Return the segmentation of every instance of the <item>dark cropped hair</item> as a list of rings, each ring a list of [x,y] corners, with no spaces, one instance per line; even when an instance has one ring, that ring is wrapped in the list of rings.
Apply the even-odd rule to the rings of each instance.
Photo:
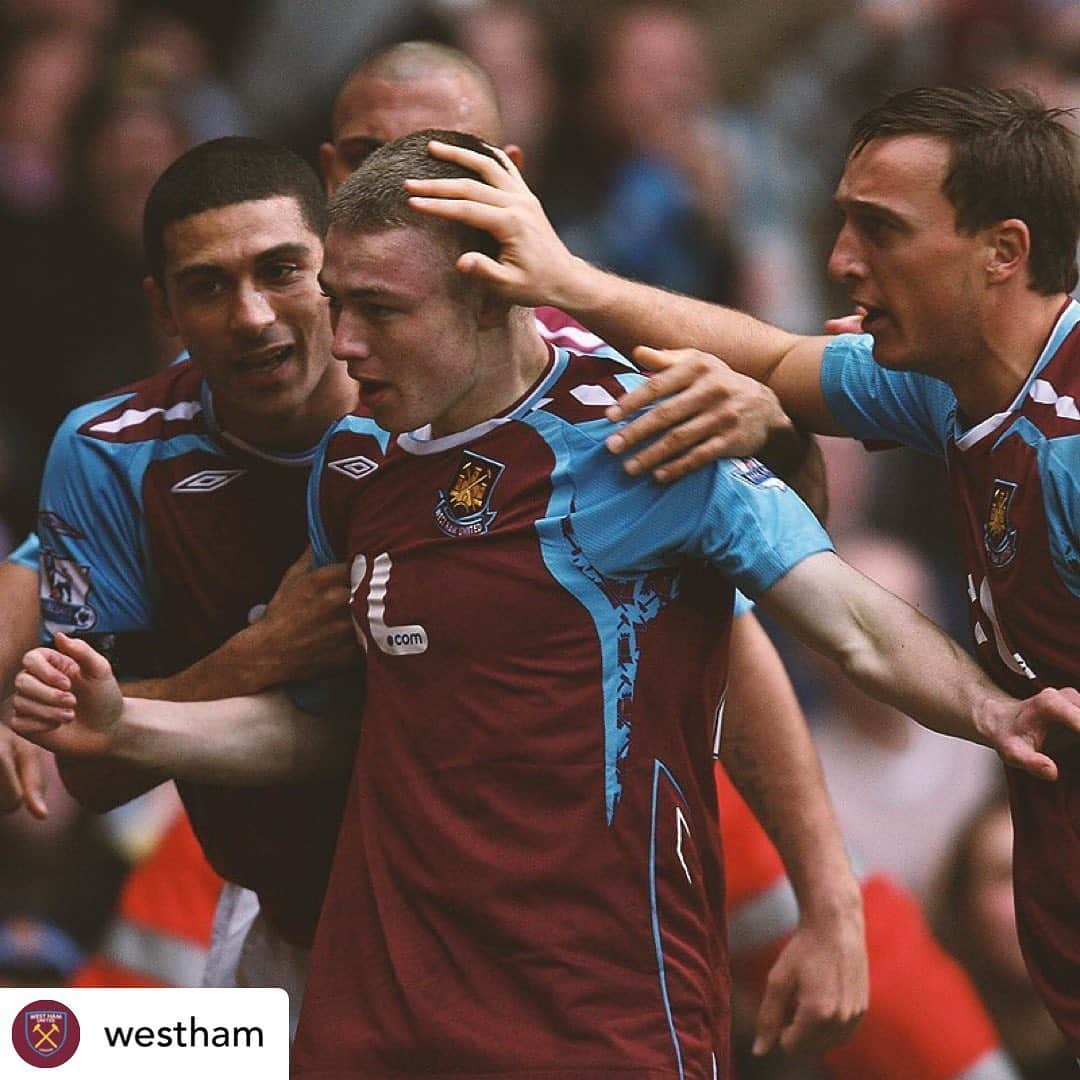
[[[400,227],[419,228],[445,238],[460,254],[465,251],[479,251],[494,258],[498,256],[499,244],[486,232],[418,212],[409,207],[405,179],[479,178],[470,170],[432,156],[426,147],[432,139],[467,148],[497,160],[492,150],[474,135],[454,131],[430,129],[410,134],[387,143],[375,150],[335,192],[330,201],[328,213],[330,227],[365,233]]]
[[[1076,254],[1080,230],[1080,183],[1076,139],[1063,121],[1072,110],[1048,108],[1035,92],[1024,88],[936,87],[912,89],[898,94],[864,114],[852,128],[847,157],[856,156],[871,140],[912,134],[940,136],[950,143],[950,159],[942,191],[956,209],[956,229],[969,234],[1010,217],[1025,221],[1031,233],[1030,275],[1032,288],[1045,295],[1071,291],[1078,282]]]
[[[183,154],[164,171],[152,189],[144,209],[143,236],[147,264],[153,276],[163,283],[165,270],[164,232],[167,226],[195,214],[240,203],[286,196],[296,199],[304,223],[321,238],[326,232],[325,194],[318,178],[306,161],[286,148],[257,138],[230,136],[201,143]]]

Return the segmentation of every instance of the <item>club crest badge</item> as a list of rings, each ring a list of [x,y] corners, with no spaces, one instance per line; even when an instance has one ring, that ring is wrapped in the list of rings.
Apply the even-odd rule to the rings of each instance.
[[[1017,489],[1017,484],[999,479],[995,479],[989,502],[986,520],[983,531],[985,549],[991,566],[1000,569],[1009,564],[1015,558],[1017,543],[1017,531],[1010,521],[1010,505]]]
[[[40,592],[41,610],[46,626],[50,632],[87,632],[97,623],[97,614],[87,601],[90,590],[90,568],[69,559],[58,557],[52,550],[42,547],[40,554]]]
[[[15,1018],[12,1027],[12,1042],[21,1059],[31,1065],[40,1068],[52,1068],[60,1065],[71,1059],[80,1043],[80,1026],[74,1014],[66,1005],[52,1000],[38,1000],[24,1007]]]
[[[440,490],[434,514],[435,521],[440,530],[453,537],[479,536],[487,533],[497,513],[490,509],[492,494],[505,465],[469,451],[465,451],[453,480],[446,491]]]

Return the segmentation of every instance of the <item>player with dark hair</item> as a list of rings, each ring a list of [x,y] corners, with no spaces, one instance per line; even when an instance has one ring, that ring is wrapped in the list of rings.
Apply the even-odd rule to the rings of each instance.
[[[1060,110],[1047,109],[1031,91],[976,88],[923,88],[896,95],[857,122],[835,199],[844,219],[830,258],[830,272],[849,287],[866,333],[828,338],[795,336],[732,311],[619,280],[569,256],[519,178],[476,154],[468,159],[496,191],[466,182],[424,181],[412,190],[453,200],[415,204],[446,217],[491,229],[503,245],[499,261],[466,254],[459,263],[517,302],[555,301],[615,342],[706,348],[772,388],[795,420],[821,432],[903,443],[947,459],[967,567],[971,624],[979,661],[1000,686],[1022,697],[1080,681],[1076,644],[1080,591],[1076,552],[1080,547],[1080,439],[1080,306],[1067,295],[1077,282],[1075,255],[1080,228],[1080,194],[1075,141]],[[1008,770],[1016,834],[1015,883],[1019,931],[1032,980],[1074,1048],[1080,1054],[1080,754],[1074,740],[1062,740],[1038,776]],[[611,410],[616,418],[684,388],[687,393],[624,428],[613,448],[625,449],[700,410],[701,398],[724,393],[739,377],[700,352],[660,354],[640,351],[668,368]],[[699,438],[692,420],[638,451],[634,467],[650,467]],[[465,152],[449,147],[444,155],[461,163]],[[698,460],[692,450],[673,471]]]
[[[430,132],[399,139],[376,152],[334,196],[321,283],[330,298],[335,350],[359,384],[362,408],[337,424],[323,444],[309,494],[312,544],[320,561],[348,558],[352,583],[351,611],[368,659],[369,693],[348,806],[315,947],[294,1062],[296,1076],[623,1076],[629,1071],[703,1079],[728,1073],[722,892],[711,756],[719,728],[734,582],[839,664],[859,685],[946,731],[977,734],[1016,764],[1038,771],[1048,762],[1038,748],[1049,724],[1080,728],[1080,708],[1057,690],[1020,703],[994,687],[960,649],[921,616],[838,561],[816,519],[785,485],[754,461],[721,462],[667,488],[627,476],[605,449],[604,409],[643,378],[616,361],[551,349],[537,334],[531,313],[500,300],[482,284],[454,281],[461,245],[441,226],[407,208],[404,189],[375,215],[384,170],[397,162],[424,176]],[[308,748],[314,718],[282,692],[201,705],[122,699],[105,660],[82,642],[60,636],[57,650],[36,650],[19,679],[16,707],[71,750],[166,762],[176,774],[254,783],[341,753],[331,741]],[[474,138],[443,132],[440,137],[483,151]]]
[[[127,686],[130,693],[207,698],[255,690],[356,664],[357,656],[344,606],[347,590],[343,568],[306,572],[304,496],[313,449],[328,425],[356,402],[355,388],[329,354],[330,329],[316,277],[322,261],[325,201],[319,180],[302,158],[256,139],[227,138],[200,145],[182,156],[160,177],[147,202],[145,232],[154,270],[145,287],[161,321],[186,344],[190,357],[151,378],[73,411],[59,430],[49,456],[41,497],[42,613],[48,633],[78,633],[109,653],[124,676],[155,680]],[[226,879],[253,889],[282,952],[307,950],[321,903],[347,776],[340,761],[336,772],[308,781],[241,789],[213,784],[180,784],[181,796],[209,862]],[[107,809],[170,777],[167,769],[127,770],[110,763],[61,761],[65,783],[85,805]],[[319,745],[318,725],[309,734],[311,747]]]

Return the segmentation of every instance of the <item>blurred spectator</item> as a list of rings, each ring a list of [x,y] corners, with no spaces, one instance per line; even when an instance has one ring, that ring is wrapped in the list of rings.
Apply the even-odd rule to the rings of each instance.
[[[67,795],[53,765],[47,772],[45,794],[50,814],[43,822],[33,818],[23,809],[0,817],[0,922],[16,917],[35,916],[59,927],[85,949],[95,944],[108,922],[127,866],[109,843],[101,817],[85,812]]]
[[[56,926],[33,917],[21,916],[8,919],[0,924],[0,987],[46,987],[64,985],[81,960],[82,951],[67,933]]]
[[[156,371],[176,355],[177,345],[161,337],[152,320],[142,292],[143,267],[141,236],[142,208],[150,186],[163,169],[190,144],[187,132],[166,98],[159,95],[130,96],[108,85],[81,105],[71,145],[70,197],[63,208],[31,227],[11,227],[5,236],[10,264],[18,269],[1,303],[5,325],[11,328],[0,368],[7,406],[22,430],[17,433],[20,453],[16,488],[0,492],[0,512],[17,534],[29,529],[45,451],[57,423],[74,405]]]
[[[34,218],[59,206],[66,192],[69,161],[69,130],[75,110],[94,77],[97,55],[87,47],[84,37],[64,31],[25,33],[7,44],[0,72],[0,212],[6,218]]]
[[[491,76],[503,118],[505,141],[519,146],[523,152],[525,174],[535,189],[547,186],[551,130],[559,115],[559,88],[552,62],[552,44],[547,27],[535,10],[516,0],[493,0],[468,6],[458,17],[452,28],[456,46],[472,58]]]
[[[869,870],[887,871],[924,899],[960,827],[1000,778],[1000,766],[992,751],[929,731],[888,706],[874,702],[841,678],[829,680],[827,695],[815,718],[815,739],[842,832]],[[938,606],[934,580],[926,564],[906,545],[865,534],[839,545],[840,554],[855,567],[932,618]]]
[[[591,79],[577,144],[560,147],[559,177],[575,184],[565,199],[545,192],[555,222],[573,250],[622,274],[712,300],[731,302],[737,299],[739,269],[731,234],[731,165],[721,138],[708,113],[713,101],[712,67],[701,26],[684,6],[649,1],[618,9],[597,27]]]
[[[941,940],[967,969],[999,1029],[1005,1047],[1019,1067],[1025,1080],[1075,1080],[1077,1064],[1067,1051],[1062,1036],[1034,992],[1023,961],[1017,937],[1012,884],[1012,855],[1013,831],[1007,795],[1001,789],[975,813],[961,832],[942,876],[936,923]]]

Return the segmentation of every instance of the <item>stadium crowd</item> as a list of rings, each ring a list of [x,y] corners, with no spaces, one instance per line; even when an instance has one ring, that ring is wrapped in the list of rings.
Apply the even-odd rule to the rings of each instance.
[[[183,347],[154,320],[144,289],[143,206],[155,180],[182,152],[217,135],[253,135],[288,145],[317,167],[340,114],[339,88],[360,62],[398,41],[429,40],[461,50],[489,73],[501,104],[505,143],[521,148],[522,171],[572,252],[624,276],[735,307],[798,333],[817,333],[825,317],[843,315],[849,301],[823,273],[837,223],[832,201],[851,122],[868,106],[911,85],[1033,86],[1049,106],[1080,107],[1080,8],[1066,0],[834,0],[812,3],[508,0],[466,3],[249,0],[227,5],[185,0],[0,0],[0,229],[10,264],[2,297],[7,333],[0,404],[0,555],[9,554],[34,527],[46,455],[57,425],[73,407],[167,368]],[[735,1060],[741,1080],[811,1080],[831,1076],[1050,1080],[1075,1074],[1076,1062],[1033,991],[1020,957],[1009,887],[1011,835],[999,764],[990,750],[937,735],[838,681],[833,669],[774,631],[811,724],[836,813],[860,878],[896,884],[895,909],[927,920],[971,981],[978,1049],[994,1060],[914,1061],[893,1072],[847,1061],[751,1055],[756,999],[768,958],[736,939],[753,920],[739,919],[739,873],[727,868],[733,944]],[[199,982],[220,885],[186,830],[171,784],[100,816],[80,807],[47,762],[39,782],[47,817],[24,808],[0,816],[0,985],[185,985]],[[830,533],[841,556],[964,639],[966,600],[941,463],[903,448],[870,453],[857,442],[825,438]],[[158,972],[123,970],[150,932],[174,946]],[[922,940],[886,978],[917,993],[926,962]],[[732,793],[731,820],[745,810]]]

